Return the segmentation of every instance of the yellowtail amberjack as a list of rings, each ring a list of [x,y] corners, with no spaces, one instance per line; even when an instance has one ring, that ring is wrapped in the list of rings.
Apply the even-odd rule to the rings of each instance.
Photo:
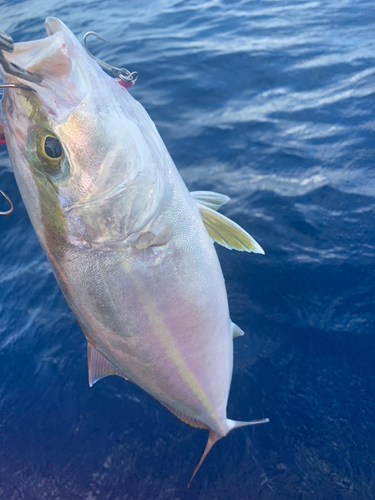
[[[5,90],[2,106],[5,138],[17,182],[32,223],[61,288],[87,339],[89,379],[90,386],[105,376],[116,374],[138,385],[186,423],[209,430],[208,444],[194,474],[215,442],[234,428],[268,421],[237,422],[227,418],[226,409],[232,375],[233,353],[233,338],[244,333],[230,320],[225,284],[213,241],[228,248],[263,253],[262,249],[249,234],[216,210],[230,198],[224,195],[204,191],[189,193],[152,121],[142,106],[92,59],[69,29],[58,19],[48,18],[46,22],[47,38],[13,45],[13,52],[6,52],[2,60],[2,78],[16,87]],[[21,68],[25,73],[15,71],[11,68]]]

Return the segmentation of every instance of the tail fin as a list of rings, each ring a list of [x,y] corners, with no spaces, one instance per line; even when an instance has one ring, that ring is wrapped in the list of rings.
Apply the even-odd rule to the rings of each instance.
[[[192,475],[187,487],[189,488],[192,481],[199,469],[204,460],[213,446],[219,439],[223,437],[223,436],[218,434],[211,430],[209,434],[208,441],[206,447],[202,456]]]
[[[246,422],[242,421],[235,421],[228,419],[227,420],[228,432],[236,428],[252,425],[267,423],[269,422],[269,421],[268,417],[264,419],[254,420]]]
[[[224,436],[215,432],[211,430],[209,434],[208,440],[203,454],[198,464],[195,469],[189,482],[187,487],[189,488],[192,481],[206,457],[216,442]],[[269,422],[268,418],[264,419],[256,420],[246,422],[242,421],[234,421],[227,418],[227,424],[228,432],[235,428],[252,425],[260,424]]]

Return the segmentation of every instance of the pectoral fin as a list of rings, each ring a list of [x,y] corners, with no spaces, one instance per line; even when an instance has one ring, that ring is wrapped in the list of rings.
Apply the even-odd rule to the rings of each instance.
[[[137,249],[144,249],[153,246],[163,246],[168,242],[173,231],[173,225],[174,224],[170,223],[159,233],[155,235],[153,232],[149,231],[141,234],[137,240],[135,244]]]
[[[119,369],[109,361],[100,353],[95,349],[96,348],[89,343],[87,345],[88,373],[89,377],[89,382],[90,388],[99,380],[110,375],[118,375],[124,378],[126,378]]]
[[[219,193],[207,191],[195,191],[190,193],[191,195],[196,202],[215,211],[220,210],[218,209],[231,199],[227,196]]]
[[[264,254],[263,250],[257,242],[243,229],[237,224],[226,217],[199,203],[197,203],[202,218],[208,232],[213,239],[221,245],[229,249],[235,249],[241,251],[245,251]]]

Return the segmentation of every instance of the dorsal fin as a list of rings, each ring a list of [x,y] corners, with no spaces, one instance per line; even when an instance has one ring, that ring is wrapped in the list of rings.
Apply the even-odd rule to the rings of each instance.
[[[245,251],[264,254],[263,248],[243,229],[237,224],[221,214],[220,214],[209,208],[197,203],[203,221],[210,236],[219,244],[229,249],[235,249],[241,251]]]
[[[88,370],[89,382],[90,388],[100,379],[110,375],[118,375],[124,378],[126,378],[120,370],[112,363],[105,358],[102,354],[98,352],[92,344],[88,343],[87,348]]]
[[[230,200],[228,196],[219,193],[208,191],[195,191],[190,193],[191,195],[196,201],[198,203],[215,211],[219,210],[221,206],[222,206]]]

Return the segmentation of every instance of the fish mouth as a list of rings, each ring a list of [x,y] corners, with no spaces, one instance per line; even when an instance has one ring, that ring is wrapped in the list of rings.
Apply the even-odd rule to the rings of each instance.
[[[46,23],[46,27],[47,37],[32,41],[15,43],[13,52],[8,52],[4,54],[7,60],[12,63],[17,65],[31,73],[37,73],[42,76],[43,80],[49,77],[61,78],[71,73],[72,69],[72,60],[70,55],[74,53],[74,42],[72,34],[66,26],[59,20],[55,18],[47,18]],[[10,76],[3,72],[6,80],[14,79]]]
[[[15,43],[13,52],[4,52],[5,59],[32,74],[36,74],[41,77],[41,81],[26,81],[20,75],[16,76],[9,73],[0,65],[0,74],[7,83],[22,84],[27,83],[28,87],[37,93],[38,97],[55,124],[63,123],[72,111],[88,94],[92,85],[93,63],[78,40],[62,21],[56,18],[48,17],[45,22],[47,37],[31,41]]]
[[[52,35],[59,31],[65,31],[70,34],[70,31],[67,27],[62,21],[57,18],[53,17],[47,17],[45,21],[45,27],[47,35],[47,36],[51,36]]]

